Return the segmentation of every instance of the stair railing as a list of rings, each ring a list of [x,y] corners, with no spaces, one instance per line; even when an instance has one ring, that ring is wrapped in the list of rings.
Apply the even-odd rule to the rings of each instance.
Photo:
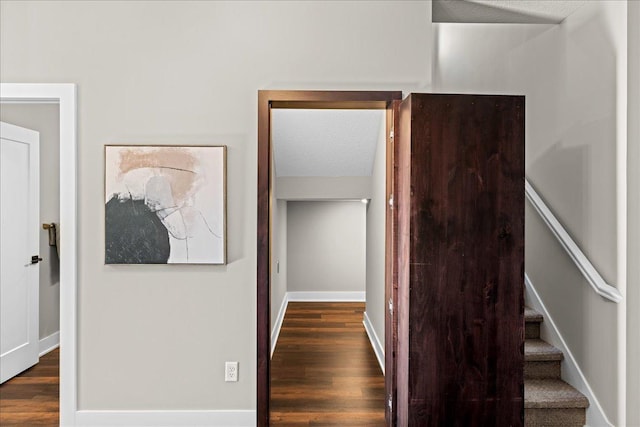
[[[525,179],[525,189],[526,197],[549,228],[583,275],[595,292],[605,298],[613,302],[617,303],[622,300],[622,296],[616,288],[606,283],[606,282],[586,256],[581,250],[552,212],[527,179]]]

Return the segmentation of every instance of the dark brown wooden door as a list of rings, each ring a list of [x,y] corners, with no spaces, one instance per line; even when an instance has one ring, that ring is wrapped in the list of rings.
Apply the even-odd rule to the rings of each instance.
[[[398,224],[398,312],[397,397],[398,426],[523,426],[523,348],[524,344],[523,303],[524,247],[524,97],[466,95],[413,94],[401,103],[396,136],[398,172],[396,201]]]

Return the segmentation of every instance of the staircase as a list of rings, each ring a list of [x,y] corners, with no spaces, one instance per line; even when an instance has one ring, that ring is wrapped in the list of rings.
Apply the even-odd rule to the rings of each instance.
[[[535,310],[525,307],[525,365],[524,369],[525,389],[525,427],[552,426],[561,426],[565,427],[584,426],[586,422],[586,409],[589,405],[587,398],[572,386],[561,380],[561,362],[565,356],[560,350],[540,339],[540,324],[543,320],[543,316]]]

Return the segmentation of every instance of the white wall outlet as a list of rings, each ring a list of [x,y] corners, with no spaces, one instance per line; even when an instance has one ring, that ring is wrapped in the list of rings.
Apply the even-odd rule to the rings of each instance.
[[[238,362],[225,362],[225,381],[228,382],[237,382],[238,380]]]

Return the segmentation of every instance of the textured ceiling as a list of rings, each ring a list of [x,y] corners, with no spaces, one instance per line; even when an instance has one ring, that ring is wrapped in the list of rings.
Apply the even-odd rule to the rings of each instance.
[[[488,23],[534,23],[553,24],[562,22],[565,18],[574,12],[589,0],[496,0],[434,0],[432,4],[432,22]]]
[[[351,176],[371,176],[379,133],[385,117],[385,110],[316,110],[294,109],[272,109],[272,139],[276,176],[280,177],[295,176],[342,177]]]

